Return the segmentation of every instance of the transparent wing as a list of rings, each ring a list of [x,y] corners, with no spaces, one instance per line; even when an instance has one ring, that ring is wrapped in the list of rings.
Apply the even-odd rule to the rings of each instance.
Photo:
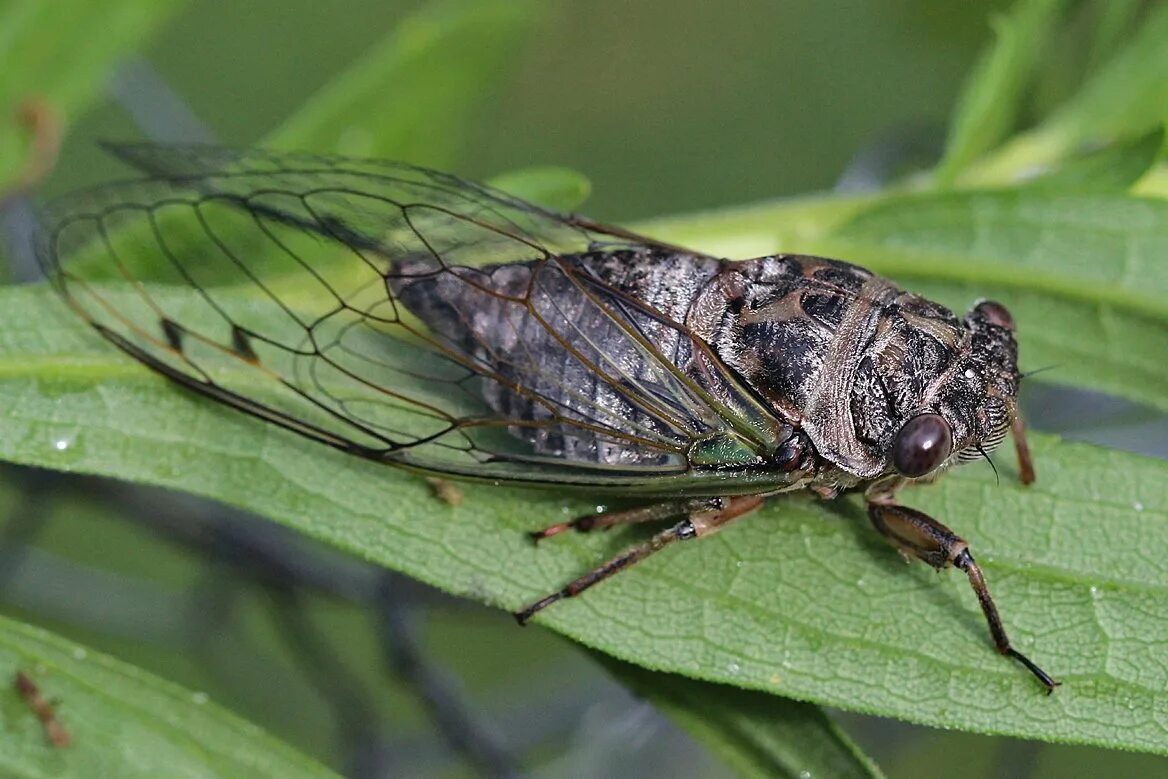
[[[697,360],[720,373],[710,349],[679,324],[615,289],[578,258],[583,251],[674,251],[626,232],[542,210],[505,194],[437,172],[395,163],[205,147],[124,146],[114,150],[150,177],[101,187],[50,204],[38,253],[65,298],[106,338],[142,362],[191,389],[316,440],[361,456],[452,476],[607,487],[637,485],[668,494],[692,488],[662,484],[696,480],[689,458],[694,444],[731,437],[765,449],[775,437],[729,401],[741,392],[729,376],[716,386],[694,382],[679,366]]]

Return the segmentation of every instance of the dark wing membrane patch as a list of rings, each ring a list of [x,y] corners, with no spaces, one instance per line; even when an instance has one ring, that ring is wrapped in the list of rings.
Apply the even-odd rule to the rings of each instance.
[[[624,232],[549,213],[496,191],[423,169],[388,163],[195,147],[134,146],[115,150],[151,177],[97,189],[50,204],[39,249],[43,263],[69,302],[102,334],[128,353],[185,386],[317,440],[366,457],[459,476],[604,486],[617,483],[646,485],[688,475],[687,453],[692,444],[733,427],[708,396],[677,367],[701,347],[681,326],[627,300],[593,276],[579,254],[604,248],[663,248]]]

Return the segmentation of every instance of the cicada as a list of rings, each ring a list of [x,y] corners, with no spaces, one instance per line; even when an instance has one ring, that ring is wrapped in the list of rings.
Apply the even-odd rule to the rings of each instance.
[[[1016,402],[1019,383],[1014,321],[1002,304],[980,301],[963,318],[853,263],[787,254],[735,261],[695,252],[572,215],[557,214],[489,187],[419,167],[391,162],[198,146],[120,145],[113,152],[146,175],[63,198],[48,207],[38,254],[66,299],[106,340],[186,388],[346,453],[438,476],[618,494],[643,500],[639,508],[582,517],[532,533],[535,538],[642,522],[670,522],[665,529],[515,614],[521,623],[673,543],[710,536],[777,495],[807,490],[824,499],[860,491],[873,524],[905,557],[964,571],[975,590],[998,652],[1019,661],[1051,691],[1058,683],[1012,646],[968,543],[937,520],[896,502],[898,489],[993,451],[1012,428],[1024,481],[1034,477]]]

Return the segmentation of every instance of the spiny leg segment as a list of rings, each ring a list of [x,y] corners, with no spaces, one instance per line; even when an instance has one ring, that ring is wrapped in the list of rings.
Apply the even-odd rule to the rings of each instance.
[[[889,496],[869,495],[868,515],[874,525],[898,550],[907,559],[920,559],[939,571],[951,565],[965,572],[977,597],[998,652],[1019,661],[1045,686],[1049,695],[1060,684],[1027,657],[1012,647],[981,570],[975,561],[965,541],[944,525],[923,513],[891,502]]]
[[[658,520],[684,515],[684,519],[640,544],[636,545],[569,583],[564,588],[541,599],[514,615],[521,626],[543,609],[562,599],[574,597],[590,587],[675,542],[708,536],[740,517],[758,508],[765,500],[760,496],[744,496],[731,498],[699,499],[672,502],[626,511],[584,516],[566,523],[561,523],[532,534],[535,541],[573,528],[581,532],[621,524],[627,524]]]

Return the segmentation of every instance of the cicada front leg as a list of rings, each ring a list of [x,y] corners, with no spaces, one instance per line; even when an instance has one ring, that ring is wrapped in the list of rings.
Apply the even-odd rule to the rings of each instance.
[[[517,620],[522,626],[537,613],[551,604],[563,599],[577,596],[585,590],[675,542],[704,537],[718,531],[734,520],[758,508],[764,501],[763,496],[742,496],[743,497],[686,500],[653,505],[633,510],[585,516],[535,532],[531,535],[536,541],[572,528],[582,532],[622,524],[632,524],[684,516],[680,522],[620,554],[568,584],[560,590],[541,599],[515,614]]]
[[[1025,432],[1025,425],[1020,415],[1015,415],[1012,424],[1012,433],[1019,469],[1019,479],[1023,485],[1028,485],[1034,482],[1036,477],[1033,462]]]
[[[1002,654],[1021,662],[1046,688],[1049,695],[1060,684],[1027,657],[1012,647],[981,570],[971,554],[967,542],[941,523],[921,512],[893,503],[888,495],[869,495],[868,512],[872,523],[898,550],[907,559],[918,558],[938,570],[953,566],[963,571],[967,576],[976,594],[997,650]]]

